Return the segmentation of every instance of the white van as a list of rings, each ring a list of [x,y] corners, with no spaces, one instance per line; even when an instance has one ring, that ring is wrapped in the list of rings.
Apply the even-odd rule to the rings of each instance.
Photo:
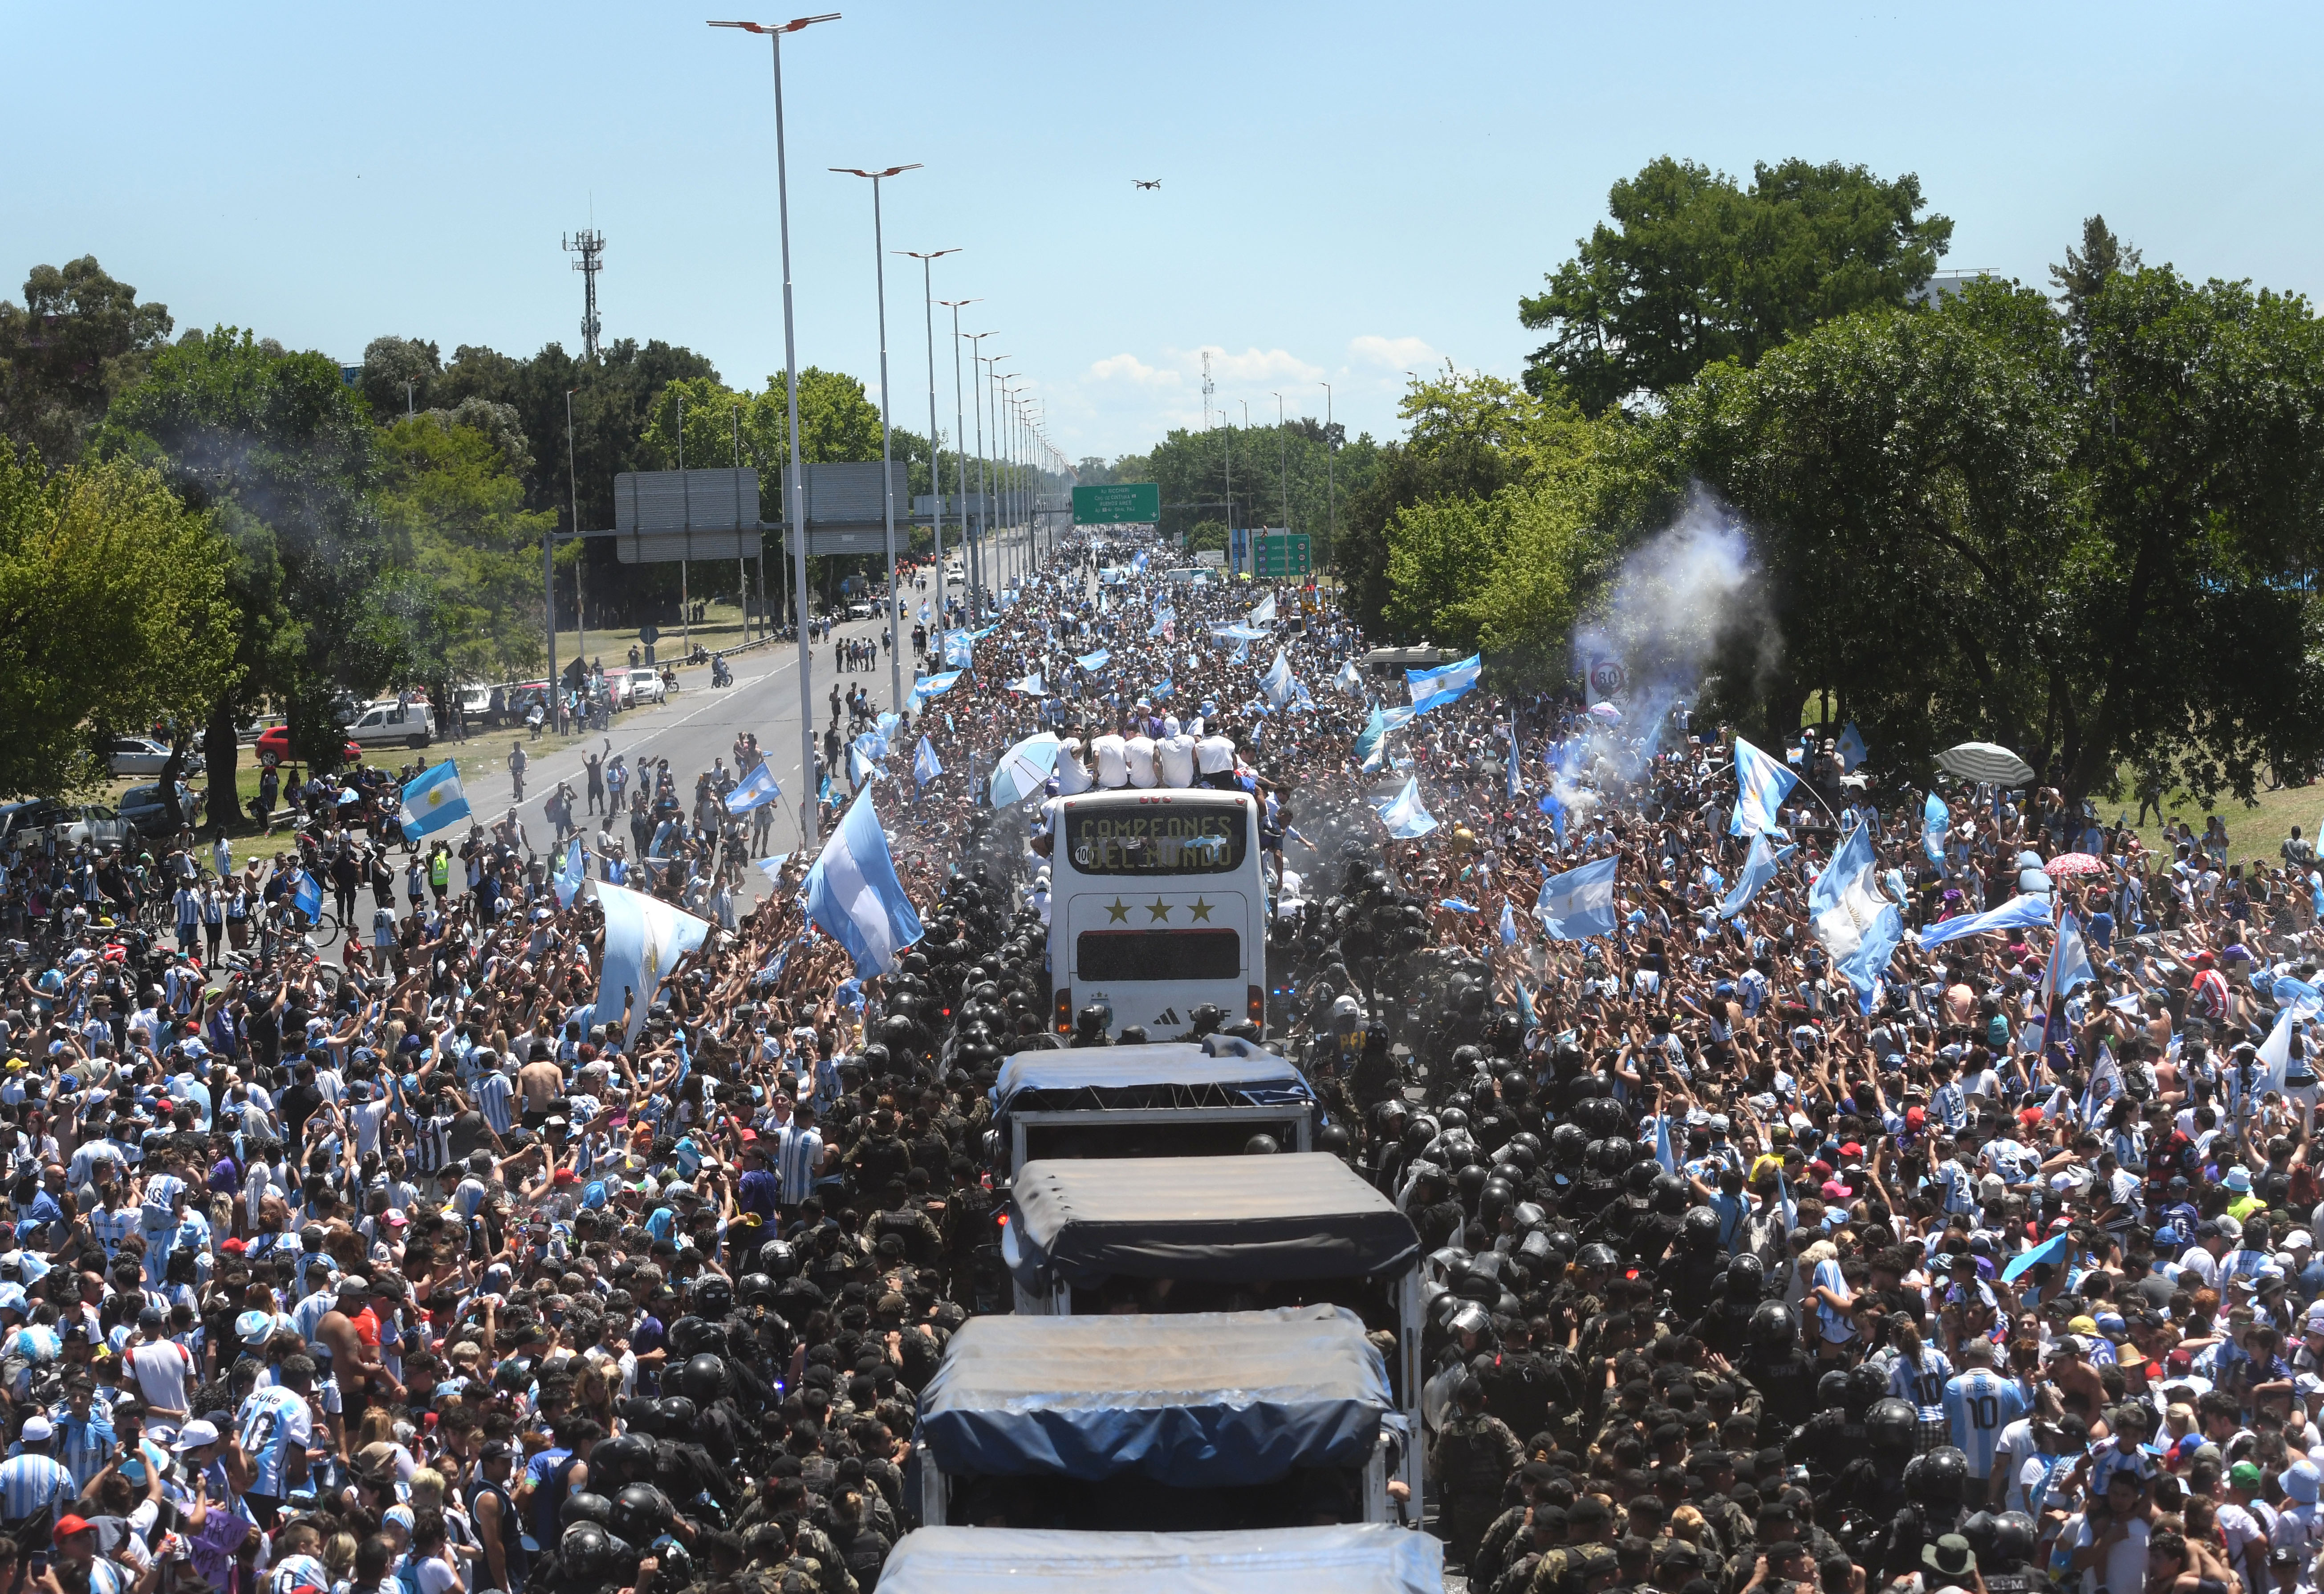
[[[395,746],[423,749],[430,745],[438,734],[432,709],[424,700],[403,705],[391,699],[373,704],[345,728],[347,738],[362,747]]]

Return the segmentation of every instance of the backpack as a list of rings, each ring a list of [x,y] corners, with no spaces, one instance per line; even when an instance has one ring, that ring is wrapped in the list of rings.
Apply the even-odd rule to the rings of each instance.
[[[401,1594],[422,1594],[421,1587],[416,1572],[417,1560],[407,1555],[393,1574]]]

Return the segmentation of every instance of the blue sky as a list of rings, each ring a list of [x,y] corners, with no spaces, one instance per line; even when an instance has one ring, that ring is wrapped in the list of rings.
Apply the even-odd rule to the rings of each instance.
[[[962,314],[1044,401],[1049,437],[1068,455],[1122,453],[1202,418],[1201,350],[1232,414],[1323,413],[1324,381],[1350,428],[1392,434],[1405,373],[1443,362],[1514,375],[1536,338],[1517,325],[1514,306],[1601,216],[1608,185],[1665,152],[1735,171],[1794,154],[1914,172],[1957,228],[1949,262],[2038,281],[2094,210],[2158,263],[2313,294],[2319,285],[2319,165],[2309,74],[2324,26],[2315,7],[1156,5],[945,5],[831,0],[844,19],[796,36],[785,52],[800,360],[878,377],[869,186],[825,168],[926,163],[885,186],[890,249],[964,248],[936,266],[938,297],[981,299]],[[188,324],[235,323],[349,360],[386,331],[526,354],[554,338],[577,347],[581,288],[558,238],[594,218],[609,240],[600,296],[607,336],[658,336],[699,348],[738,386],[780,370],[782,345],[767,45],[702,23],[743,0],[618,5],[38,6],[0,6],[14,64],[0,130],[12,159],[0,225],[0,279],[13,293],[28,266],[90,253]],[[927,427],[927,360],[918,266],[891,260],[890,351],[899,423]],[[940,421],[952,429],[951,357],[939,325]]]

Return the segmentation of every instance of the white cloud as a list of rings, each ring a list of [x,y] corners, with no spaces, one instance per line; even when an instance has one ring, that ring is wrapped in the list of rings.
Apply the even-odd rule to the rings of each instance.
[[[1181,373],[1176,370],[1148,365],[1133,354],[1127,352],[1093,362],[1089,373],[1095,379],[1107,381],[1120,379],[1143,386],[1175,386],[1181,379]]]
[[[1416,336],[1391,337],[1370,334],[1352,338],[1348,346],[1351,357],[1359,362],[1381,365],[1397,371],[1416,370],[1440,363],[1443,356],[1424,340]]]
[[[1166,356],[1185,363],[1187,369],[1198,371],[1203,353],[1211,354],[1213,379],[1222,383],[1250,383],[1281,382],[1309,382],[1324,379],[1325,371],[1281,348],[1262,351],[1254,346],[1239,355],[1231,354],[1216,345],[1189,352],[1165,351]]]

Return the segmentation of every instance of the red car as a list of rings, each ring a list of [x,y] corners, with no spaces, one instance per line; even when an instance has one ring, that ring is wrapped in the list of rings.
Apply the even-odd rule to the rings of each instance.
[[[258,762],[263,767],[278,767],[290,760],[290,735],[286,725],[277,725],[265,730],[255,742],[255,752]],[[350,764],[359,761],[364,755],[362,748],[351,741],[345,742],[343,760]]]

